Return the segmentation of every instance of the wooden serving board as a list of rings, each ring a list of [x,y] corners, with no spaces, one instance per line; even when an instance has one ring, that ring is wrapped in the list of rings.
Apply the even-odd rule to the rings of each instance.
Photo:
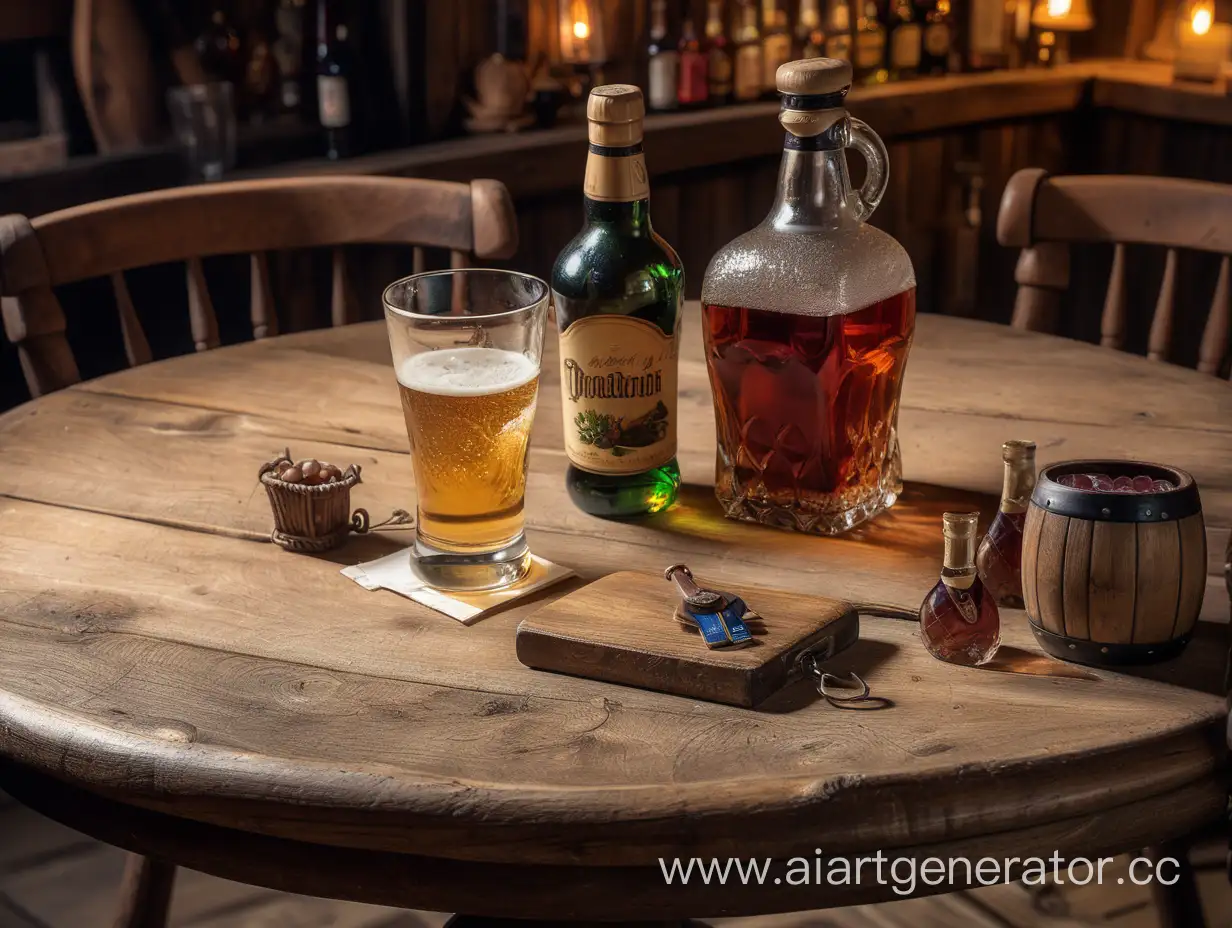
[[[798,656],[809,647],[842,650],[858,638],[858,614],[848,602],[746,586],[736,589],[714,578],[697,577],[699,585],[735,593],[762,619],[748,623],[755,640],[742,648],[708,650],[699,633],[672,618],[679,600],[675,585],[658,573],[625,571],[611,574],[544,607],[520,622],[516,638],[517,657],[526,666],[751,708],[800,675]]]

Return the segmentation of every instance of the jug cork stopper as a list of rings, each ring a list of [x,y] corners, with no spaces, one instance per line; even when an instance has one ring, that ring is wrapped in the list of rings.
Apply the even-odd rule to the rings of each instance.
[[[641,121],[645,115],[645,109],[642,91],[634,85],[622,84],[611,84],[597,87],[591,90],[587,104],[587,117],[589,121],[607,124],[615,124]]]
[[[634,85],[622,84],[611,84],[598,86],[591,90],[587,103],[588,135],[589,141],[600,146],[617,147],[633,145],[641,142],[643,135],[642,123],[645,115],[645,106],[642,91]]]
[[[776,84],[779,93],[792,96],[826,96],[834,94],[843,94],[850,88],[853,78],[852,64],[844,60],[827,58],[815,58],[789,62],[780,66],[776,73]]]

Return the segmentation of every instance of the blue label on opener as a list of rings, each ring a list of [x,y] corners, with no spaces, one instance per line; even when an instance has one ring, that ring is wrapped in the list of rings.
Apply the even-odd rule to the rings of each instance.
[[[692,612],[698,624],[702,635],[707,645],[712,648],[749,641],[752,637],[742,618],[748,609],[738,597],[719,613]]]

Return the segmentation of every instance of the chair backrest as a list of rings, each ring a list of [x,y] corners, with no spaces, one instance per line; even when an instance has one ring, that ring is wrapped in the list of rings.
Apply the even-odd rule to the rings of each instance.
[[[1061,294],[1070,284],[1070,245],[1077,243],[1114,243],[1114,258],[1101,321],[1101,344],[1119,349],[1124,346],[1127,295],[1125,245],[1134,243],[1167,247],[1163,278],[1155,307],[1148,342],[1148,357],[1165,361],[1171,344],[1175,312],[1178,250],[1187,249],[1222,255],[1217,283],[1199,349],[1198,370],[1217,375],[1229,350],[1230,279],[1229,256],[1232,252],[1232,186],[1182,179],[1134,176],[1052,176],[1040,169],[1023,169],[1011,178],[1002,198],[996,234],[1001,245],[1022,248],[1015,274],[1018,288],[1012,326],[1039,331],[1055,329]]]
[[[468,184],[403,178],[334,176],[235,182],[167,190],[100,201],[28,219],[19,215],[0,216],[0,307],[7,336],[16,346],[32,395],[38,396],[81,380],[65,335],[65,317],[52,288],[98,276],[112,279],[125,350],[130,364],[147,363],[152,357],[125,282],[124,270],[184,260],[192,337],[198,352],[219,345],[218,327],[200,258],[228,254],[250,254],[251,268],[250,314],[255,338],[278,334],[266,251],[332,246],[331,320],[335,326],[356,320],[347,296],[346,263],[342,246],[366,242],[414,245],[414,270],[424,268],[423,247],[450,249],[452,267],[467,267],[469,254],[482,259],[511,258],[517,247],[516,219],[508,190],[497,180],[477,180]]]

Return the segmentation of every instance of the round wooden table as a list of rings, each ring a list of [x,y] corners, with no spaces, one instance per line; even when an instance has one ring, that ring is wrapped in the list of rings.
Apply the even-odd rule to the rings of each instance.
[[[900,897],[887,885],[665,884],[658,858],[848,855],[1007,857],[1106,854],[1160,842],[1216,820],[1224,808],[1221,683],[1228,604],[1218,572],[1232,515],[1232,387],[1195,372],[1056,338],[953,318],[920,317],[900,418],[908,489],[892,512],[842,539],[806,537],[723,520],[712,492],[715,433],[696,308],[689,307],[681,372],[682,501],[672,511],[637,522],[605,522],[578,512],[566,497],[554,336],[549,338],[529,479],[529,537],[535,551],[591,579],[622,568],[656,569],[678,560],[738,591],[746,583],[915,608],[938,576],[942,510],[977,507],[990,518],[1001,483],[1000,442],[1011,437],[1037,440],[1042,463],[1095,454],[1159,459],[1192,470],[1201,486],[1210,533],[1211,574],[1202,624],[1183,658],[1134,676],[1061,664],[1040,656],[1022,612],[1003,612],[1004,649],[995,669],[969,670],[933,661],[907,621],[866,619],[861,641],[834,663],[862,674],[891,708],[839,711],[801,683],[754,712],[531,670],[517,663],[512,642],[518,621],[567,586],[467,627],[394,594],[364,592],[338,569],[408,543],[406,534],[356,539],[328,557],[290,554],[267,542],[272,520],[256,468],[280,450],[364,467],[353,502],[377,516],[414,503],[413,475],[382,323],[300,334],[179,358],[104,377],[17,408],[0,418],[0,787],[66,823],[127,849],[235,879],[306,893],[477,915],[585,919],[651,919],[796,910]]]

